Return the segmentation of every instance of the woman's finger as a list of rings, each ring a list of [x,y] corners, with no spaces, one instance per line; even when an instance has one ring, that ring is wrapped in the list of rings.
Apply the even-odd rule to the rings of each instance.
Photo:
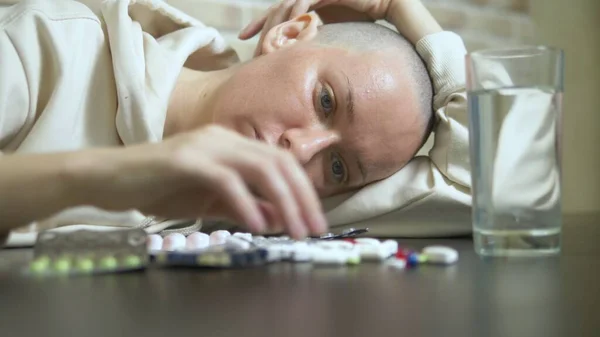
[[[276,212],[281,215],[284,221],[284,225],[292,237],[300,239],[306,236],[307,232],[307,223],[304,222],[302,215],[301,206],[295,198],[295,193],[278,165],[272,162],[266,165],[262,165],[252,172],[253,177],[247,180],[256,182],[256,187],[261,196],[276,207]]]
[[[294,156],[286,153],[281,162],[282,169],[289,185],[294,194],[296,201],[299,204],[303,219],[308,226],[312,234],[321,234],[325,231],[327,227],[320,200],[310,180]]]
[[[266,229],[266,222],[259,208],[255,197],[251,193],[241,176],[234,171],[227,168],[215,168],[212,172],[207,182],[210,186],[212,191],[216,194],[220,196],[220,204],[229,206],[224,209],[232,214],[225,214],[227,217],[235,219],[247,225],[251,231],[262,232]],[[218,211],[218,208],[212,211],[214,212]]]
[[[266,14],[259,18],[254,20],[250,23],[240,32],[238,37],[242,40],[246,40],[251,38],[255,36],[256,34],[260,32],[267,21],[270,12],[267,12]]]
[[[290,20],[307,13],[312,5],[319,1],[311,0],[297,0],[290,13],[287,19],[288,20]]]

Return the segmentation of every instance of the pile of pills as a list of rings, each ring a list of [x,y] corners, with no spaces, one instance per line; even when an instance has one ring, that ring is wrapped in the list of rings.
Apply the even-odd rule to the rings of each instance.
[[[458,253],[453,248],[438,246],[429,246],[418,252],[400,247],[396,240],[380,240],[372,238],[355,236],[367,230],[350,230],[338,235],[330,235],[302,240],[294,240],[284,236],[278,237],[254,236],[248,233],[233,233],[222,230],[208,234],[197,232],[187,236],[177,233],[171,234],[163,238],[159,235],[148,235],[140,229],[99,232],[82,230],[68,233],[54,232],[44,232],[39,235],[34,250],[34,259],[29,265],[28,272],[37,275],[73,275],[107,273],[113,273],[145,269],[152,262],[161,267],[237,268],[258,266],[283,261],[329,266],[356,265],[365,262],[383,263],[392,268],[400,269],[416,267],[422,263],[448,265],[458,262]]]
[[[427,247],[419,252],[400,248],[395,240],[380,240],[372,238],[310,239],[298,241],[285,237],[270,237],[254,236],[248,233],[231,233],[222,230],[213,232],[209,235],[204,233],[194,233],[186,237],[180,234],[170,234],[163,239],[160,235],[149,235],[147,243],[148,250],[158,263],[164,266],[234,267],[254,266],[272,262],[287,261],[298,263],[311,263],[317,265],[351,265],[363,262],[383,262],[391,267],[401,269],[426,263],[447,265],[455,263],[458,259],[458,253],[453,248],[437,246]]]

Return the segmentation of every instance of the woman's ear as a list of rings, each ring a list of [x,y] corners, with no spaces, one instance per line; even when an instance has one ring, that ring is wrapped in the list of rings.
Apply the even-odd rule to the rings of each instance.
[[[284,22],[270,29],[263,39],[261,47],[261,54],[267,54],[280,49],[294,44],[299,41],[308,41],[314,39],[317,34],[318,28],[322,23],[318,16],[313,13],[306,13],[292,20]]]

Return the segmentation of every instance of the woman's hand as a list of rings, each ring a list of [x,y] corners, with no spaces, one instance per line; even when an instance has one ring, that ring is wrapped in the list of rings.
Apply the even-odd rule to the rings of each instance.
[[[252,232],[262,232],[269,228],[282,228],[298,239],[309,234],[319,234],[327,230],[319,199],[311,182],[302,167],[291,153],[244,137],[236,133],[217,126],[210,126],[193,132],[179,135],[158,144],[144,145],[124,149],[120,163],[109,179],[114,179],[114,188],[121,193],[95,202],[108,209],[136,208],[148,214],[179,218],[196,217],[214,217],[225,218],[247,226]],[[112,182],[99,180],[104,185]]]
[[[315,10],[324,23],[359,21],[369,21],[384,19],[395,26],[398,31],[414,45],[425,36],[443,31],[443,29],[420,0],[284,0],[270,8],[267,12],[244,28],[239,35],[239,39],[248,39],[261,32],[260,40],[258,46],[262,46],[263,38],[271,28],[281,23],[295,18],[310,11]]]
[[[309,12],[315,10],[324,23],[344,22],[353,21],[372,21],[386,18],[390,7],[391,0],[284,0],[270,7],[264,15],[253,21],[240,32],[239,38],[245,40],[251,38],[259,33],[261,33],[258,45],[261,46],[264,38],[271,28]]]

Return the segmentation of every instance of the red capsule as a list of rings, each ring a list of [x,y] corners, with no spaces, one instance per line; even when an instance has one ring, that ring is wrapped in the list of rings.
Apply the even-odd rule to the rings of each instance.
[[[412,253],[410,250],[399,248],[395,256],[397,258],[405,259],[406,260],[408,256]]]

